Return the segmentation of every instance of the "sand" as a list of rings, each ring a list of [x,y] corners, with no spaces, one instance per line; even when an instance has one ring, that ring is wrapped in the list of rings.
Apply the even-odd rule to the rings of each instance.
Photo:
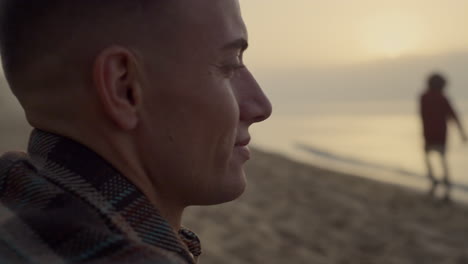
[[[203,242],[204,252],[200,260],[202,264],[227,263],[315,263],[339,264],[352,263],[360,264],[373,263],[384,264],[388,263],[403,264],[409,263],[426,264],[461,264],[468,263],[468,207],[458,204],[447,204],[430,199],[426,194],[402,187],[382,183],[350,175],[339,173],[292,161],[282,156],[255,150],[253,158],[247,165],[249,186],[244,195],[234,202],[214,207],[195,207],[187,210],[184,224],[198,233]]]
[[[285,157],[256,150],[253,154],[253,158],[246,166],[248,177],[248,187],[244,195],[236,201],[218,206],[189,208],[185,215],[184,224],[198,233],[202,241],[204,253],[200,259],[200,264],[228,263],[230,264],[245,263],[271,264],[280,263],[344,264],[348,263],[403,264],[409,263],[422,264],[468,264],[468,207],[458,204],[447,205],[430,199],[424,194],[414,190],[331,171],[292,161]],[[3,137],[0,141],[0,153],[9,149],[21,149],[25,147],[29,128],[19,121],[17,125],[1,122],[0,129]]]

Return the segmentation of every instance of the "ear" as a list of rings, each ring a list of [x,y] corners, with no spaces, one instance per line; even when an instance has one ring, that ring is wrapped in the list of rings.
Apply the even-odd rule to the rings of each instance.
[[[99,54],[95,60],[93,70],[93,81],[103,108],[115,125],[124,130],[132,130],[137,126],[139,119],[138,111],[141,104],[141,97],[142,91],[138,71],[136,58],[130,51],[124,48],[116,46],[112,46],[105,49]]]

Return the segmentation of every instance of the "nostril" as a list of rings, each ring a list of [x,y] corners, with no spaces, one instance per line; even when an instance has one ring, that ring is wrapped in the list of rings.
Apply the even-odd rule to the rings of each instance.
[[[271,110],[267,112],[266,112],[262,115],[259,116],[255,118],[254,122],[261,122],[267,119],[271,116],[272,112]]]
[[[261,122],[267,119],[271,116],[272,112],[272,105],[266,96],[263,96],[262,100],[257,104],[257,111],[254,112],[256,112],[253,116],[252,114],[253,117],[251,121],[252,123],[256,123]]]

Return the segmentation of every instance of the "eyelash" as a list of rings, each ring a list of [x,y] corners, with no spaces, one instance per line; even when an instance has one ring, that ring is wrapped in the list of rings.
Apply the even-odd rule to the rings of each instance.
[[[237,71],[243,69],[247,67],[244,64],[240,63],[238,64],[233,64],[220,66],[219,68],[222,72],[222,73],[226,75],[227,78],[232,78]]]

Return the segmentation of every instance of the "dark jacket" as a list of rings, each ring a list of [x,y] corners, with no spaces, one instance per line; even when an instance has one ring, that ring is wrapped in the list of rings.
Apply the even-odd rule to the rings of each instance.
[[[441,91],[433,90],[429,90],[421,96],[420,103],[420,112],[423,124],[423,129],[426,146],[435,145],[446,145],[447,129],[447,122],[449,119],[453,119],[457,120],[457,116],[450,103],[448,99],[445,97]]]

